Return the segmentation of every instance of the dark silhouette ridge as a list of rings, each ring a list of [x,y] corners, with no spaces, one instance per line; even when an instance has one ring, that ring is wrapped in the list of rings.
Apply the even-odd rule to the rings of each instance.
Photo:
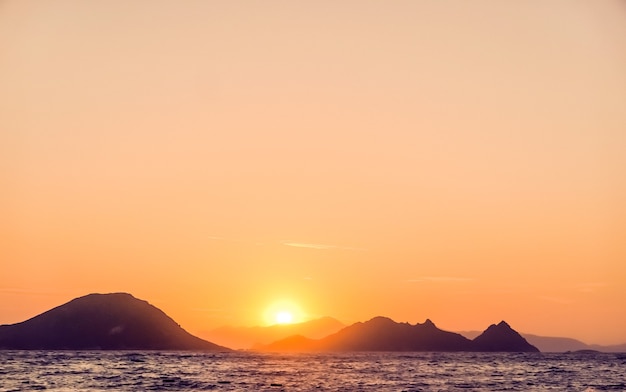
[[[534,351],[540,351],[531,345],[517,332],[510,327],[505,321],[502,321],[498,324],[489,326],[482,334],[478,336],[472,341],[476,350],[479,351],[495,352],[500,351],[517,351],[521,352]],[[535,350],[528,350],[530,346]]]
[[[571,352],[585,350],[593,350],[603,352],[626,352],[626,344],[604,345],[592,344],[588,344],[576,339],[565,337],[542,336],[533,334],[523,333],[519,334],[531,344],[536,347],[542,352]],[[472,339],[483,333],[479,331],[461,331],[459,333],[468,338]]]
[[[397,323],[386,317],[376,317],[367,322],[354,324],[325,339],[325,350],[340,351],[469,351],[469,341],[460,335],[440,330],[429,320],[422,324],[411,325],[407,323]]]
[[[324,317],[300,323],[288,324],[277,324],[269,326],[241,327],[234,327],[224,326],[198,335],[218,344],[237,349],[254,349],[273,342],[290,336],[297,335],[313,339],[317,339],[325,337],[342,329],[345,325],[331,317]]]
[[[146,301],[140,300],[127,293],[114,293],[110,294],[90,294],[73,300],[21,323],[0,326],[0,349],[89,350],[186,350],[231,351],[229,349],[198,338],[188,333],[166,314]]]
[[[472,341],[459,334],[440,330],[432,321],[427,320],[422,324],[411,325],[407,323],[397,323],[386,317],[376,317],[364,323],[359,322],[347,327],[336,333],[318,340],[306,338],[302,336],[293,336],[262,347],[262,351],[294,351],[335,351],[339,352],[352,351],[444,351],[448,352],[461,351],[472,352],[491,351],[514,352],[539,352],[537,348],[531,345],[504,322],[491,326],[478,338]]]

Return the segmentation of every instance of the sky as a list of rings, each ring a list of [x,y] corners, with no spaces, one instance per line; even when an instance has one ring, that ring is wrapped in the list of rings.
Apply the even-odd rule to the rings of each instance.
[[[445,330],[481,330],[504,319],[518,331],[605,344],[626,343],[626,4],[621,1],[546,0],[509,2],[494,0],[184,1],[1,0],[0,6],[0,324],[17,323],[87,293],[128,292],[161,308],[192,334],[220,327],[270,324],[272,312],[290,308],[296,322],[329,315],[349,324],[381,315],[403,322],[420,323],[429,318]]]

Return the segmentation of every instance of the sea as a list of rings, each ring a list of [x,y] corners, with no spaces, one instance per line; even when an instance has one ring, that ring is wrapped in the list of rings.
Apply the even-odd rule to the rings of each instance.
[[[393,353],[277,354],[242,352],[222,353],[131,351],[0,351],[0,391],[31,391],[38,390],[61,391],[588,391],[626,391],[626,354],[585,352],[577,353]]]

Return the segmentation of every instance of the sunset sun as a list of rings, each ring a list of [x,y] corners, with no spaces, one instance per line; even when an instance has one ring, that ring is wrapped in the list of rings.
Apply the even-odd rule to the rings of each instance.
[[[264,312],[264,320],[267,325],[271,325],[278,324],[282,325],[298,323],[305,321],[306,317],[301,307],[291,300],[278,300],[270,305]]]
[[[275,322],[278,324],[291,324],[293,321],[293,315],[288,311],[279,311],[275,316]]]

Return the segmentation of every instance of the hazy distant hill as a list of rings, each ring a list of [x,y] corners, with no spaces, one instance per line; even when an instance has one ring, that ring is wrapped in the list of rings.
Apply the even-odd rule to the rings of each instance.
[[[593,350],[607,352],[626,352],[626,344],[614,345],[590,345],[575,339],[564,337],[549,337],[523,333],[521,335],[531,344],[538,348],[542,352],[561,352],[585,350]],[[479,335],[482,332],[476,331],[463,331],[459,333],[468,338],[471,339]]]
[[[291,336],[260,348],[265,351],[293,352],[304,351],[500,351],[523,352],[536,352],[539,350],[531,345],[505,322],[490,326],[485,332],[472,341],[459,334],[440,330],[429,320],[421,324],[412,325],[407,323],[397,323],[386,317],[377,317],[363,323],[357,323],[347,327],[336,333],[321,339],[311,339],[300,336]]]
[[[590,345],[590,348],[593,350],[608,352],[615,352],[626,353],[626,343],[622,344],[614,345]]]
[[[61,349],[84,350],[96,349],[111,350],[138,349],[143,350],[193,350],[230,351],[228,349],[196,337],[188,333],[162,311],[146,302],[125,293],[93,294],[78,298],[21,323],[0,326],[0,349]]]
[[[253,327],[221,327],[200,335],[206,338],[221,345],[239,349],[249,349],[268,344],[275,341],[294,335],[299,335],[313,339],[319,339],[334,333],[346,326],[332,317],[324,317],[305,322],[293,324],[280,324],[264,327],[259,326]]]
[[[578,340],[564,337],[546,337],[529,334],[521,334],[530,342],[537,347],[543,352],[559,352],[574,351],[590,349],[590,346]]]

